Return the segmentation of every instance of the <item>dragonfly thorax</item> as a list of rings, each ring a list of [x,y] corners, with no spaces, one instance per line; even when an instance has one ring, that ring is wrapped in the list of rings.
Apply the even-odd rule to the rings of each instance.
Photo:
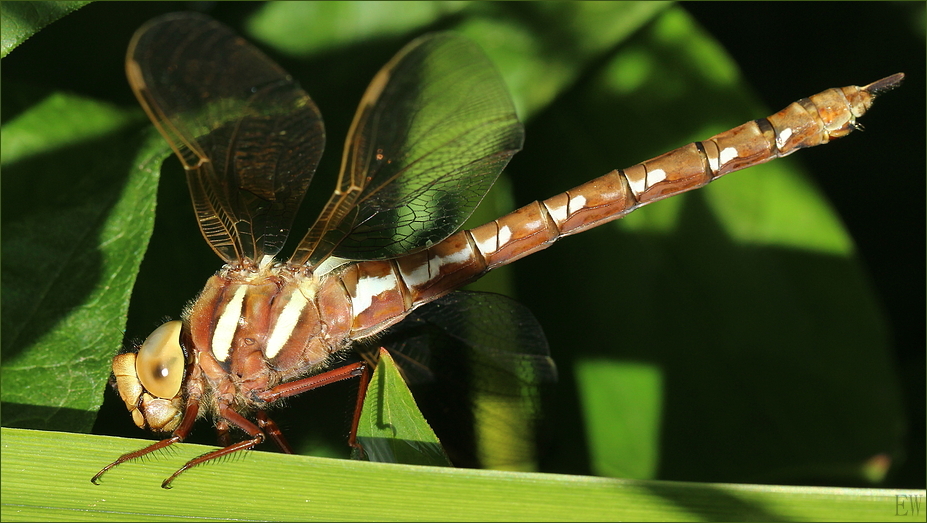
[[[350,302],[337,277],[320,278],[295,271],[285,264],[267,265],[257,273],[223,269],[209,280],[203,290],[185,314],[185,322],[189,331],[190,349],[197,355],[198,363],[210,388],[214,388],[220,402],[229,401],[232,396],[247,396],[312,372],[325,364],[333,354],[343,348],[350,329],[350,314],[325,315],[326,305],[334,301],[343,307]]]
[[[138,427],[164,432],[172,431],[181,423],[184,405],[191,401],[199,402],[204,410],[215,413],[223,406],[246,412],[265,408],[267,403],[256,395],[277,385],[312,373],[325,367],[334,354],[347,347],[352,324],[351,302],[339,277],[334,272],[318,277],[279,263],[263,263],[256,269],[229,264],[209,279],[203,290],[183,314],[183,321],[168,322],[156,329],[135,353],[121,354],[113,363],[117,389]]]

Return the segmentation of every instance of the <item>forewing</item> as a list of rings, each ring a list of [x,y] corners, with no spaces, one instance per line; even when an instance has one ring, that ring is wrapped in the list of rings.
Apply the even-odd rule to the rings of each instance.
[[[135,33],[128,50],[126,66],[129,83],[146,112],[174,150],[184,166],[198,222],[207,241],[226,262],[249,260],[257,262],[263,255],[274,255],[282,248],[296,212],[315,171],[324,146],[324,131],[321,115],[311,99],[282,68],[227,27],[206,16],[190,12],[169,14],[148,22]]]
[[[411,388],[420,407],[455,464],[459,466],[496,466],[511,467],[530,460],[536,437],[534,432],[541,413],[540,387],[556,380],[556,368],[549,354],[546,339],[538,322],[527,308],[511,299],[495,294],[457,291],[417,309],[376,341],[377,346],[384,346],[389,350]]]
[[[364,260],[396,257],[440,241],[457,230],[476,207],[523,141],[523,129],[502,78],[482,50],[467,38],[445,32],[423,36],[409,44],[378,73],[366,91],[354,119],[344,151],[338,190],[299,246],[291,261],[318,266],[330,253],[343,258]]]

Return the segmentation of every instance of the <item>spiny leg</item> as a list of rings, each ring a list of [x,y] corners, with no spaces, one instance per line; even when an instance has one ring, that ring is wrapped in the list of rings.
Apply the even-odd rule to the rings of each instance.
[[[189,434],[196,419],[199,407],[198,401],[190,401],[187,405],[181,425],[175,430],[170,438],[157,442],[142,449],[132,452],[124,454],[101,470],[91,479],[92,483],[97,484],[102,475],[111,469],[118,465],[138,458],[184,440]]]

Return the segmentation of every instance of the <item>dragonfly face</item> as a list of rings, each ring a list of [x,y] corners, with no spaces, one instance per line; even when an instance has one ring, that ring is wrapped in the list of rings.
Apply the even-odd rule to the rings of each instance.
[[[113,372],[116,384],[116,388],[138,427],[159,432],[170,432],[178,427],[182,419],[184,404],[182,389],[184,374],[187,361],[180,339],[183,326],[181,321],[170,321],[160,326],[146,339],[137,352],[118,355],[113,361]]]
[[[92,478],[95,483],[109,468],[185,439],[201,412],[213,418],[223,441],[232,427],[244,431],[250,438],[191,460],[161,485],[167,487],[179,473],[201,463],[273,439],[285,452],[292,450],[265,412],[275,401],[358,375],[366,383],[367,365],[362,362],[331,368],[338,355],[365,340],[406,329],[410,341],[399,343],[410,359],[422,358],[421,328],[435,328],[483,355],[496,372],[480,384],[492,394],[517,396],[495,382],[510,380],[518,388],[554,378],[555,371],[535,321],[527,313],[498,299],[451,292],[490,270],[547,247],[558,239],[621,217],[642,205],[702,186],[720,176],[849,134],[877,95],[900,84],[901,74],[861,87],[831,89],[798,102],[780,112],[622,170],[617,170],[547,200],[535,202],[475,229],[457,232],[523,141],[523,130],[502,80],[485,55],[470,41],[448,33],[429,34],[408,44],[374,78],[363,97],[349,131],[336,190],[289,260],[276,261],[323,150],[325,135],[320,112],[308,95],[275,63],[223,25],[199,14],[179,13],[156,18],[138,30],[129,47],[126,72],[137,98],[184,166],[201,233],[225,264],[184,312],[182,320],[161,325],[136,352],[117,355],[113,365],[116,387],[138,426],[172,434],[170,438],[119,458]],[[510,340],[481,327],[503,326],[509,318],[518,327]],[[481,328],[473,329],[456,310],[468,310],[480,318]]]

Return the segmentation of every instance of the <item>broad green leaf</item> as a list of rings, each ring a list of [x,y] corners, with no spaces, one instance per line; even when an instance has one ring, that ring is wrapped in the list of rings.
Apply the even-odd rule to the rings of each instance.
[[[400,36],[433,23],[445,16],[451,16],[461,11],[469,2],[459,1],[405,1],[399,2],[357,1],[353,2],[299,2],[289,5],[282,3],[269,3],[248,20],[247,32],[257,39],[289,55],[302,56],[323,52],[359,41]],[[312,26],[307,29],[307,21]]]
[[[513,94],[516,107],[522,118],[528,121],[539,112],[544,110],[559,96],[563,94],[584,74],[596,67],[595,62],[608,55],[615,45],[632,38],[635,32],[654,20],[671,4],[666,2],[542,2],[531,8],[524,8],[513,16],[501,16],[488,10],[484,11],[474,10],[474,15],[463,20],[455,29],[471,37],[481,45],[500,69]],[[539,33],[549,35],[543,38],[538,37]]]
[[[0,159],[4,168],[37,156],[45,155],[71,147],[81,147],[95,139],[102,139],[116,130],[131,124],[143,122],[140,112],[117,107],[111,104],[63,92],[50,92],[27,110],[4,124],[0,143],[3,153]],[[7,84],[10,92],[25,91],[25,87]]]
[[[47,25],[77,9],[91,3],[87,1],[5,1],[2,5],[2,17],[0,17],[0,32],[3,36],[0,40],[0,57],[4,57],[24,41],[32,36]]]
[[[86,431],[92,427],[109,371],[109,361],[122,342],[128,300],[152,225],[157,183],[157,166],[167,149],[147,130],[140,134],[138,111],[127,112],[105,103],[62,93],[54,93],[3,126],[3,237],[2,396],[4,425]]]

